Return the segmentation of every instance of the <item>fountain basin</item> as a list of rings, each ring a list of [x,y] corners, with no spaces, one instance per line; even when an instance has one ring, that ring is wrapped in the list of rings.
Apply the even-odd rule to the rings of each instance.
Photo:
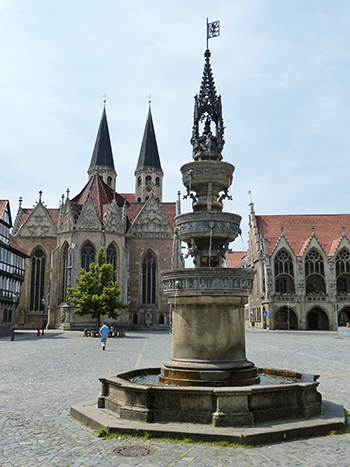
[[[316,375],[303,375],[299,373],[284,370],[266,369],[260,370],[267,374],[296,379],[296,382],[291,383],[264,385],[256,385],[241,387],[204,387],[190,386],[184,387],[147,385],[129,381],[135,377],[153,374],[160,374],[160,368],[147,368],[128,371],[120,373],[116,376],[101,377],[102,391],[98,400],[98,408],[105,408],[114,412],[122,419],[152,423],[171,422],[205,424],[220,427],[256,425],[267,422],[296,419],[307,419],[321,414],[322,404],[321,394],[317,390],[318,384]]]

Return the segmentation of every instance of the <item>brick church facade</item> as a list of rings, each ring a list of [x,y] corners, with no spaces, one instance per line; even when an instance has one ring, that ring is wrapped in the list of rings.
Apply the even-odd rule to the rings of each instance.
[[[95,261],[99,247],[105,248],[107,261],[114,266],[121,291],[120,300],[130,305],[122,312],[117,324],[141,327],[166,326],[170,324],[169,306],[161,288],[159,278],[160,271],[180,264],[182,258],[173,254],[175,217],[180,211],[180,202],[166,203],[162,201],[163,176],[151,111],[149,110],[135,173],[135,193],[120,194],[116,190],[117,173],[115,169],[106,112],[104,108],[88,172],[88,182],[78,194],[71,199],[69,189],[66,196],[62,196],[60,208],[48,208],[43,204],[41,192],[34,208],[24,208],[21,200],[13,229],[13,236],[19,247],[28,257],[25,264],[25,275],[16,316],[16,326],[22,328],[33,328],[45,322],[50,328],[81,329],[94,324],[88,316],[82,317],[75,314],[73,308],[67,299],[67,287],[74,287],[80,268],[88,269],[91,262]]]

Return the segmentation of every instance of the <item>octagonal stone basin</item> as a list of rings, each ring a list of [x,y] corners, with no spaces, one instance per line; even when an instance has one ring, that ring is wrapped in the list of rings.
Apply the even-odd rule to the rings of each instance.
[[[295,379],[295,382],[278,384],[256,385],[241,387],[203,387],[189,386],[185,387],[149,385],[129,381],[135,377],[160,374],[160,368],[146,368],[123,372],[115,376],[101,377],[102,391],[98,400],[98,407],[108,409],[116,413],[122,419],[146,422],[169,422],[211,424],[218,427],[237,426],[251,426],[273,421],[299,419],[307,419],[321,414],[322,406],[322,396],[317,390],[317,375],[303,375],[299,373],[285,370],[267,369],[260,369],[258,372],[278,377]]]

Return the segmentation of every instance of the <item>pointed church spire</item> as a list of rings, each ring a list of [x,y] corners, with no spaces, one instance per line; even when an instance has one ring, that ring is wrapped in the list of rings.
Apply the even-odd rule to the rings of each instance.
[[[137,166],[135,172],[142,170],[155,170],[163,173],[161,166],[157,143],[156,138],[151,111],[151,107],[149,105],[149,109],[145,127],[138,161]]]
[[[135,199],[140,202],[144,202],[150,197],[150,192],[151,190],[158,201],[162,201],[162,185],[163,173],[160,160],[157,143],[153,122],[151,110],[150,104],[145,127],[137,165],[135,172]]]
[[[199,93],[195,96],[194,119],[191,142],[193,146],[193,158],[196,160],[222,160],[221,153],[225,142],[223,137],[224,133],[224,124],[222,116],[222,112],[221,95],[217,96],[215,84],[210,62],[211,51],[207,49],[204,54],[205,58],[204,70]],[[200,136],[199,123],[204,121],[204,126],[202,134]],[[215,126],[215,134],[212,133],[211,124],[213,122]]]
[[[97,136],[88,173],[90,178],[96,173],[102,176],[104,182],[115,190],[116,174],[109,132],[106,113],[106,109],[104,104],[103,111]]]

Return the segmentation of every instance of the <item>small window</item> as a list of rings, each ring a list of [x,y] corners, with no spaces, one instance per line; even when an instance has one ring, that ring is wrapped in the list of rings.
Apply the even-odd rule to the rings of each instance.
[[[156,177],[156,186],[159,187],[160,185],[160,178],[158,177]]]
[[[137,183],[139,187],[141,186],[142,182],[142,181],[141,177],[138,177]]]
[[[139,202],[141,202],[141,198],[140,197],[136,200]]]
[[[147,175],[149,176],[146,176],[146,186],[150,186],[151,184],[151,176]]]
[[[109,176],[107,179],[107,185],[111,187],[112,183],[112,177]]]

